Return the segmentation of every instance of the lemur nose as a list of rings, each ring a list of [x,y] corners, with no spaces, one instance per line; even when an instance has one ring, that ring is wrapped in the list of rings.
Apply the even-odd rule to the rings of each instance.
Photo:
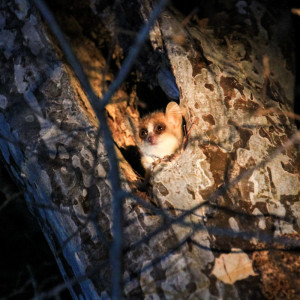
[[[153,143],[154,139],[152,135],[150,135],[147,137],[147,141],[151,144]]]

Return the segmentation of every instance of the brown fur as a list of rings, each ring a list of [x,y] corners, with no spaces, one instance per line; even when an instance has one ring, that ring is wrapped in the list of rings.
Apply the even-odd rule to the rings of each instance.
[[[183,139],[182,120],[182,116],[180,108],[175,102],[170,102],[167,107],[165,113],[159,111],[146,116],[140,120],[136,137],[137,143],[142,155],[142,162],[145,168],[148,170],[152,163],[159,158],[173,154],[181,145]],[[140,133],[142,129],[146,132],[144,137]],[[163,130],[159,131],[159,127],[163,128]]]

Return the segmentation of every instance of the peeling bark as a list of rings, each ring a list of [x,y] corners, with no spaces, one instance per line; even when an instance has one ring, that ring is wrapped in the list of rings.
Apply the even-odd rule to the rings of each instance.
[[[229,1],[217,11],[186,16],[176,8],[176,3],[164,10],[149,33],[150,38],[143,47],[130,75],[115,94],[105,109],[119,157],[123,189],[136,195],[124,199],[123,292],[128,299],[296,299],[300,294],[297,279],[299,259],[294,251],[299,249],[300,206],[299,157],[299,134],[288,112],[292,111],[294,74],[288,11],[284,7],[274,6],[269,12],[264,1]],[[102,136],[98,133],[99,123],[86,94],[72,70],[66,64],[55,38],[46,27],[33,4],[24,0],[1,3],[0,22],[1,51],[0,128],[0,147],[2,160],[24,192],[28,206],[39,222],[73,297],[91,299],[111,297],[111,267],[109,261],[109,249],[113,240],[110,167]],[[112,4],[106,1],[74,2],[71,7],[67,1],[53,4],[52,9],[65,32],[89,79],[97,96],[101,98],[116,75],[133,42],[132,33],[136,33],[149,16],[155,1],[137,0]],[[171,159],[155,166],[148,186],[142,183],[134,137],[134,132],[139,113],[165,107],[166,102],[177,97],[185,113],[186,128],[190,130],[186,148]],[[273,287],[280,281],[281,293]],[[58,13],[62,8],[67,11],[66,16]],[[105,60],[111,53],[110,64]],[[124,29],[117,33],[115,27]]]

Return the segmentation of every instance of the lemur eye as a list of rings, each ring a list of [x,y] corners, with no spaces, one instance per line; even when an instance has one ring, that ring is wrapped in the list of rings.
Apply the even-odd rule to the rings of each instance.
[[[157,134],[161,134],[165,129],[167,127],[163,124],[158,124],[155,128],[155,133]]]
[[[145,139],[147,137],[148,133],[148,131],[146,129],[142,128],[139,133],[139,137],[142,139]]]

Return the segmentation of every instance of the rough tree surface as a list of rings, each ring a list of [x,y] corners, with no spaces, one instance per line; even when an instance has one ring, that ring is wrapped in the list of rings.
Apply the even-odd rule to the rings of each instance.
[[[296,252],[299,246],[300,209],[299,146],[295,143],[299,137],[291,115],[293,104],[293,38],[290,34],[289,10],[273,1],[271,10],[268,1],[227,1],[223,6],[216,1],[194,10],[181,7],[178,0],[164,10],[154,25],[130,74],[106,107],[108,120],[117,149],[124,190],[131,191],[138,197],[124,199],[124,251],[123,259],[124,297],[135,299],[294,299],[300,298],[299,277],[300,260]],[[23,191],[29,208],[38,220],[74,299],[108,299],[111,292],[111,271],[109,259],[109,248],[112,238],[110,167],[102,136],[98,136],[99,123],[72,69],[68,66],[56,40],[32,3],[24,0],[11,0],[0,3],[1,74],[0,97],[0,141],[1,159]],[[96,94],[100,98],[113,80],[132,46],[136,34],[147,19],[155,3],[149,0],[121,1],[77,1],[51,1],[51,8],[90,80]],[[134,125],[140,113],[163,107],[170,99],[178,100],[183,111],[189,136],[186,147],[169,161],[165,161],[155,167],[148,185],[142,183],[135,146]]]

